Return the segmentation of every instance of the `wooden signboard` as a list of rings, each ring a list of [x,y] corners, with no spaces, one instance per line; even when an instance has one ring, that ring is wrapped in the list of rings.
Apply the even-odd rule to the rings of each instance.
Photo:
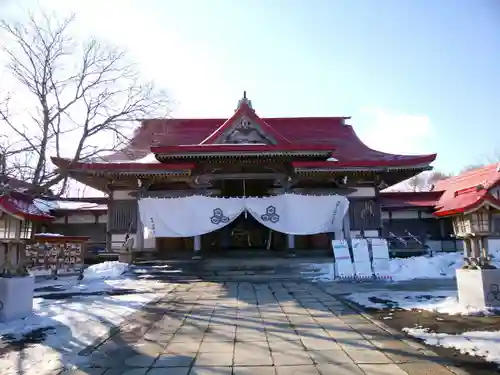
[[[84,265],[84,261],[85,245],[90,237],[78,236],[65,236],[54,234],[35,234],[33,243],[27,245],[26,248],[27,267],[31,274],[36,275],[51,275],[55,277],[66,274],[83,273]]]

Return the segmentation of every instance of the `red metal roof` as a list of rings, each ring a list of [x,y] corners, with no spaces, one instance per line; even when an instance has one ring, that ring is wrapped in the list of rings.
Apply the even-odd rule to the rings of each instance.
[[[498,163],[496,163],[468,171],[456,176],[443,180],[437,182],[433,191],[427,192],[383,192],[380,194],[383,207],[434,207],[435,210],[434,215],[440,217],[451,216],[477,209],[486,204],[500,209],[500,198],[492,195],[491,189],[500,185],[500,172],[497,171]]]
[[[55,217],[40,210],[33,202],[33,198],[27,195],[15,192],[13,192],[7,195],[0,196],[0,209],[13,216],[21,220],[40,221],[49,221],[55,219]]]
[[[151,147],[157,152],[163,152],[177,148],[185,150],[196,145],[196,151],[211,152],[221,152],[226,147],[237,147],[237,151],[245,151],[250,145],[238,145],[224,146],[213,143],[219,141],[221,135],[240,118],[245,116],[257,124],[264,133],[275,141],[273,146],[281,151],[311,149],[315,151],[327,150],[331,151],[331,156],[345,166],[403,166],[408,167],[432,162],[437,154],[421,155],[395,155],[371,149],[360,140],[351,126],[345,124],[346,117],[261,118],[256,113],[245,96],[240,102],[237,110],[227,119],[154,119],[144,120],[135,133],[129,145],[122,150],[106,157],[107,162],[111,162],[130,160],[130,163],[147,155]],[[104,168],[115,169],[125,168],[117,164],[108,165]],[[142,164],[141,168],[161,168],[146,164]],[[342,164],[326,164],[321,166],[337,167]],[[252,151],[256,151],[262,145],[252,145]],[[61,160],[53,159],[58,166],[63,164]],[[302,169],[310,166],[303,165]]]
[[[442,191],[443,193],[436,205],[435,216],[447,216],[469,211],[479,207],[484,204],[488,203],[494,206],[500,206],[500,201],[489,193],[490,189],[500,184],[500,172],[497,171],[498,163],[496,163],[468,171],[456,176],[438,182],[435,187],[435,191]]]
[[[439,191],[429,191],[427,192],[380,192],[381,205],[385,208],[433,208],[443,193]]]
[[[307,118],[262,118],[262,120],[291,144],[300,145],[314,145],[332,148],[332,157],[340,161],[362,161],[383,162],[399,160],[408,165],[424,162],[431,162],[436,158],[436,154],[422,155],[415,156],[411,155],[396,155],[370,149],[357,136],[352,126],[344,123],[345,117],[311,117]],[[144,121],[127,148],[108,157],[109,161],[126,159],[135,154],[137,158],[145,156],[152,145],[165,146],[198,145],[209,139],[213,139],[212,135],[221,128],[221,124],[227,123],[226,119],[153,119]]]

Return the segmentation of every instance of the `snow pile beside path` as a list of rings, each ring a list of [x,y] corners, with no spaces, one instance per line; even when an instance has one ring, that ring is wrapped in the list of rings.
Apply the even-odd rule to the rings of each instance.
[[[428,256],[424,256],[405,258],[394,258],[390,260],[390,269],[393,280],[400,281],[424,278],[454,278],[456,275],[456,269],[460,268],[463,264],[463,251],[450,253],[439,253],[432,257]],[[492,262],[496,267],[500,268],[500,250],[496,249],[490,252],[492,258]]]
[[[455,276],[455,270],[463,265],[463,256],[461,252],[459,253],[441,253],[432,257],[428,256],[422,256],[406,258],[394,258],[390,260],[390,274],[395,281],[401,281],[414,279],[435,278],[451,278]]]
[[[479,309],[468,306],[461,305],[458,300],[458,296],[456,291],[442,290],[440,291],[410,292],[408,291],[401,292],[391,291],[377,291],[357,293],[351,294],[345,298],[366,308],[383,309],[423,310],[442,314],[455,315],[492,315],[499,311],[492,308]]]
[[[463,252],[454,252],[452,253],[439,253],[431,257],[427,255],[405,258],[393,258],[389,260],[390,274],[393,281],[404,281],[416,279],[447,279],[456,277],[456,269],[460,268],[463,264]],[[324,282],[335,280],[334,264],[332,263],[305,264],[307,271],[302,272],[304,276],[309,278],[314,281]],[[496,267],[500,268],[500,248],[490,252],[492,258],[492,262]]]
[[[431,332],[427,329],[421,328],[403,328],[403,331],[412,336],[422,340],[427,344],[441,347],[457,349],[463,354],[482,357],[489,362],[493,362],[500,363],[500,331],[495,331],[491,332],[477,331],[468,332],[456,335],[452,335],[443,333],[435,333]]]
[[[84,270],[84,279],[96,279],[113,278],[117,278],[124,274],[129,268],[129,264],[117,261],[108,261],[101,263],[90,266]]]

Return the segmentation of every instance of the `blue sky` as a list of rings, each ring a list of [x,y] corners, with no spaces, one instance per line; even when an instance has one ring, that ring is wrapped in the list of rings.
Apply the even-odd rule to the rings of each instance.
[[[63,13],[74,10],[79,16],[79,34],[91,34],[128,48],[132,58],[138,62],[145,75],[169,90],[177,104],[173,115],[185,117],[229,117],[245,89],[260,116],[352,116],[351,123],[365,143],[382,151],[402,153],[438,152],[437,169],[456,171],[465,165],[482,161],[500,148],[497,135],[500,112],[500,2],[493,0],[376,0],[251,0],[196,0],[86,1],[40,0],[42,6]]]

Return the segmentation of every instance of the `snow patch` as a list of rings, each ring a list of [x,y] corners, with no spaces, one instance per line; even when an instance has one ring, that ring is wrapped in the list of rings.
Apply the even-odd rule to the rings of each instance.
[[[424,328],[403,328],[403,331],[412,336],[422,340],[427,344],[441,347],[457,349],[463,354],[481,357],[490,362],[500,363],[500,331],[494,331],[490,332],[482,331],[473,331],[455,335],[440,333],[434,333]]]
[[[144,280],[138,280],[127,278],[78,280],[75,276],[56,280],[46,280],[35,284],[36,289],[32,315],[26,318],[0,324],[0,340],[8,345],[9,341],[23,339],[39,330],[45,331],[40,343],[32,343],[23,348],[22,373],[28,375],[38,375],[52,373],[63,364],[66,368],[88,362],[89,356],[79,356],[80,351],[108,334],[110,329],[123,323],[127,316],[141,309],[143,305],[165,294],[168,290],[163,282]],[[3,353],[0,363],[0,375],[16,375],[20,373],[19,351],[13,350]],[[111,290],[123,289],[129,292],[123,295],[93,295],[89,293]],[[107,269],[120,269],[119,265],[108,265]],[[54,299],[54,294],[65,293],[60,299]],[[68,293],[77,293],[75,298],[68,298]],[[50,300],[42,298],[47,294],[51,294]]]
[[[491,315],[497,313],[498,310],[491,308],[480,309],[474,308],[460,304],[458,300],[458,295],[456,291],[444,290],[440,291],[427,291],[415,292],[403,291],[399,292],[393,291],[380,291],[353,293],[345,298],[366,308],[383,309],[394,309],[398,308],[404,310],[423,310],[441,314],[456,315]]]
[[[107,262],[100,263],[90,266],[84,270],[84,279],[98,279],[113,278],[117,278],[124,274],[129,268],[129,264],[117,261],[105,261]]]
[[[34,205],[41,211],[45,213],[49,213],[50,215],[51,210],[54,210],[59,208],[59,206],[58,202],[54,201],[47,201],[42,199],[36,198],[33,201]]]

